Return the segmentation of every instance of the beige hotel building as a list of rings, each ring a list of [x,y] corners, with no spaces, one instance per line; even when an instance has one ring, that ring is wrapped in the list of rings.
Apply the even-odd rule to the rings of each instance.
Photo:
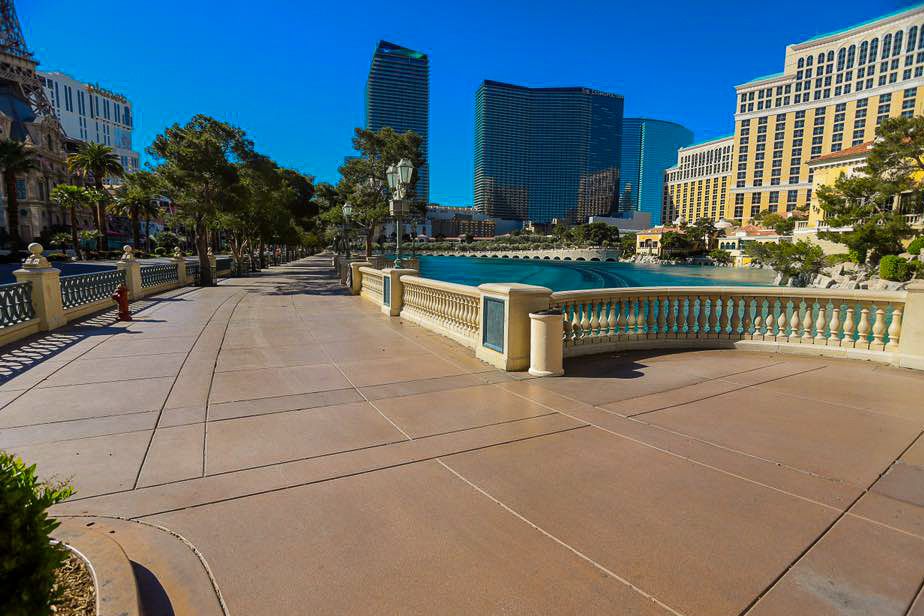
[[[684,148],[678,151],[678,164],[665,172],[664,220],[694,220],[702,216],[740,220],[744,224],[763,210],[783,212],[809,206],[813,179],[809,161],[874,139],[876,128],[886,117],[919,115],[924,111],[924,5],[918,5],[836,32],[821,35],[786,47],[783,71],[736,86],[735,136]],[[727,176],[717,175],[715,157],[727,146],[732,150]]]

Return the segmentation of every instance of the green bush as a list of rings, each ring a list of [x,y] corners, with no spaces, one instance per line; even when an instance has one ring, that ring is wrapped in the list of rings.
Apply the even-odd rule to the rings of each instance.
[[[901,282],[909,280],[912,274],[912,268],[907,260],[896,255],[887,255],[882,257],[879,264],[879,269],[880,277],[885,280]]]
[[[911,253],[913,255],[918,255],[923,248],[924,250],[924,236],[915,239],[911,242],[907,248],[907,252]]]
[[[65,254],[61,253],[51,253],[46,256],[48,261],[53,262],[66,262],[70,261],[70,257]]]
[[[157,256],[161,257],[166,256],[168,252],[166,248],[162,246],[159,246],[154,249],[154,254]]]
[[[50,543],[50,534],[60,523],[48,517],[46,509],[66,499],[73,493],[73,489],[65,485],[49,485],[38,480],[34,465],[28,467],[21,459],[0,450],[0,544],[0,614],[7,616],[30,616],[50,613],[50,607],[58,598],[60,591],[55,588],[55,569],[61,565],[68,553],[64,546]]]
[[[832,266],[837,265],[841,263],[854,262],[853,257],[848,253],[841,253],[839,254],[833,254],[824,256],[823,261],[826,266]]]

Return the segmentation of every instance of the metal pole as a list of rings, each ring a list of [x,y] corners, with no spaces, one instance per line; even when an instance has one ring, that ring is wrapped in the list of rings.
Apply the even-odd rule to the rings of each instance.
[[[394,268],[400,268],[401,266],[400,257],[401,259],[401,239],[403,232],[401,224],[401,219],[400,215],[396,215],[396,254],[394,262]]]
[[[348,264],[351,257],[351,243],[349,235],[349,218],[345,216],[344,235],[346,243],[346,257]]]

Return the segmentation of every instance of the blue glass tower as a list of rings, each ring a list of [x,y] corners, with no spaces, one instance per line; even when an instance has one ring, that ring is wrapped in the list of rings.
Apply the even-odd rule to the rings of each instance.
[[[664,183],[664,171],[677,163],[677,149],[690,145],[693,141],[693,132],[678,124],[666,121],[643,118],[624,118],[623,125],[622,154],[620,172],[620,181],[619,212],[636,211],[650,212],[653,226],[661,223],[662,204]]]
[[[380,41],[374,54],[367,79],[365,98],[365,123],[367,129],[375,131],[387,126],[400,133],[413,131],[421,137],[421,152],[424,163],[417,171],[416,197],[425,203],[429,203],[429,161],[428,157],[429,135],[429,60],[426,54],[399,46],[385,41]]]
[[[475,208],[491,217],[547,223],[554,218],[583,223],[589,216],[609,214],[618,204],[620,152],[622,140],[623,96],[579,87],[557,88],[530,88],[486,80],[476,92],[475,160]]]

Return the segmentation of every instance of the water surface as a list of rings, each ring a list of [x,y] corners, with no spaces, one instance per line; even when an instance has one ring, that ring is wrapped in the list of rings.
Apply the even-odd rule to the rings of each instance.
[[[772,284],[773,271],[747,268],[719,268],[707,266],[629,264],[631,263],[557,261],[462,257],[420,256],[420,276],[456,283],[475,286],[491,282],[514,282],[548,287],[555,291],[601,288],[661,286],[764,286]]]

